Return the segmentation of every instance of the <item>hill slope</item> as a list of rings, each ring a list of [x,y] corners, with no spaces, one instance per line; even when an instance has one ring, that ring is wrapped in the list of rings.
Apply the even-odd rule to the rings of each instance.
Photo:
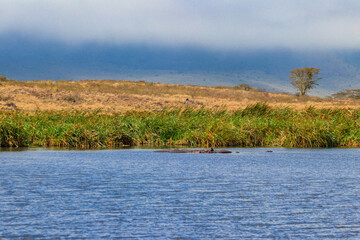
[[[175,85],[140,81],[136,82],[131,81],[99,80],[67,81],[19,81],[7,80],[0,82],[0,109],[7,110],[17,109],[29,111],[44,110],[92,110],[101,109],[107,111],[150,110],[159,110],[165,107],[187,106],[200,107],[225,107],[230,110],[239,109],[258,102],[266,102],[271,106],[282,107],[286,106],[299,109],[311,106],[319,108],[341,108],[345,107],[356,108],[360,107],[360,101],[347,99],[338,100],[327,98],[311,97],[307,96],[303,97],[298,97],[293,95],[265,92],[255,90],[247,91],[230,87],[209,87],[186,85]]]

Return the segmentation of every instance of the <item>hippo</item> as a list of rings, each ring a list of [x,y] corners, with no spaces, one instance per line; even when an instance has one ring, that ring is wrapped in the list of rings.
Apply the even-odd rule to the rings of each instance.
[[[197,150],[181,149],[177,149],[161,150],[157,150],[154,152],[158,152],[175,153],[198,153],[196,154],[204,153],[211,154],[215,153],[219,153],[223,154],[232,153],[231,151],[227,150],[215,150],[212,148],[203,148],[205,149]]]

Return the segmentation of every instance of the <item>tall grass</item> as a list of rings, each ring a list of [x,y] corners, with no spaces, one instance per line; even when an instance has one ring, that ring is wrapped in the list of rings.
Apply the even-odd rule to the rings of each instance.
[[[317,109],[313,107],[309,107],[301,111],[297,111],[290,108],[272,108],[262,102],[237,111],[229,111],[222,108],[211,109],[177,108],[153,112],[104,113],[100,111],[72,111],[38,112],[4,111],[0,113],[0,147],[50,146],[84,148],[107,148],[120,147],[126,145],[135,145],[150,144],[158,146],[171,145],[180,145],[204,147],[210,146],[217,147],[231,146],[248,147],[276,147],[323,148],[345,146],[360,146],[360,110],[334,109]]]

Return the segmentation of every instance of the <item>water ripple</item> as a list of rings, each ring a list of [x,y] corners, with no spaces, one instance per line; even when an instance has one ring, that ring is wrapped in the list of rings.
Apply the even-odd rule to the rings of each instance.
[[[221,155],[159,154],[149,150],[85,151],[44,151],[0,152],[0,238],[11,239],[21,238],[56,239],[60,238],[87,239],[131,238],[166,239],[207,239],[211,238],[238,239],[250,238],[281,239],[360,239],[360,172],[359,149],[305,150],[276,149],[273,154],[267,154],[264,149],[236,149],[242,154]]]

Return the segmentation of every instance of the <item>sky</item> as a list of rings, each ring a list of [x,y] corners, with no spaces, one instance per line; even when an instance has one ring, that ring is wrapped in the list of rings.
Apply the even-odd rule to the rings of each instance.
[[[247,83],[267,87],[270,80],[276,89],[288,81],[288,71],[298,67],[321,67],[326,84],[319,85],[319,89],[360,87],[360,1],[354,0],[167,0],[0,0],[0,75],[5,75],[19,80],[101,78],[117,78],[135,80],[140,79],[173,83],[190,82],[209,85]]]
[[[231,50],[273,48],[283,48],[299,50],[310,49],[360,49],[360,1],[356,0],[222,0],[194,0],[190,1],[178,0],[80,0],[73,1],[55,0],[0,0],[0,35],[11,33],[18,33],[37,38],[61,41],[70,44],[80,44],[88,42],[119,44],[140,44],[182,46],[194,46],[212,49]]]

